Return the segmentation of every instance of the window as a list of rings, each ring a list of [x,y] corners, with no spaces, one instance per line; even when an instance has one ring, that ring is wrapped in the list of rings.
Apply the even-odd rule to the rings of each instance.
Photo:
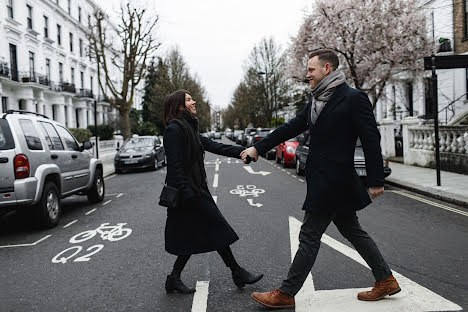
[[[433,95],[432,96],[433,90],[433,86],[432,79],[430,78],[425,78],[424,80],[425,94],[425,119],[430,119],[434,118]]]
[[[8,109],[7,101],[8,99],[7,97],[2,97],[1,99],[3,100],[1,101],[2,107],[2,112],[5,113],[6,113],[6,112]]]
[[[74,86],[75,82],[75,70],[72,66],[71,69],[71,84],[73,84]]]
[[[33,27],[32,14],[33,8],[29,5],[27,5],[27,27],[28,29],[32,29]]]
[[[34,53],[33,52],[29,52],[29,63],[30,77],[34,77],[35,73],[34,57]]]
[[[73,35],[70,31],[69,35],[70,47],[70,52],[73,52]]]
[[[88,25],[89,29],[91,26],[91,17],[92,16],[88,15]]]
[[[84,72],[80,71],[80,79],[81,89],[85,88],[84,87]]]
[[[72,15],[71,14],[71,0],[68,0],[68,14]]]
[[[90,89],[93,94],[93,78],[94,77],[90,76]],[[467,80],[468,78],[468,68],[467,70]],[[468,89],[468,79],[467,81],[467,91]]]
[[[43,16],[44,20],[44,36],[45,38],[49,38],[48,29],[48,18],[47,16]]]
[[[82,10],[81,12],[81,7],[78,7],[78,20],[80,24],[81,22],[81,14]]]
[[[63,64],[59,62],[59,82],[62,83],[63,83]]]
[[[79,42],[79,53],[80,57],[83,57],[83,41],[80,37]]]
[[[57,41],[58,45],[59,45],[63,44],[61,42],[61,27],[58,23],[57,25]]]
[[[0,150],[7,150],[15,148],[15,145],[14,140],[12,136],[11,129],[10,129],[8,121],[5,119],[0,119]]]
[[[50,59],[48,59],[46,58],[45,62],[46,66],[45,64],[46,68],[46,77],[48,82],[50,82]]]
[[[468,0],[465,0],[464,3],[464,22],[465,38],[468,38]]]
[[[22,120],[19,120],[20,127],[21,127],[29,150],[43,150],[42,144],[40,139],[34,126],[31,120],[24,119],[20,119]]]
[[[7,4],[8,18],[9,16],[12,20],[14,17],[13,4],[13,0],[7,0]]]
[[[75,139],[70,133],[68,130],[60,126],[57,126],[56,128],[61,137],[63,138],[66,144],[67,148],[67,150],[72,151],[81,151],[79,145]]]
[[[413,85],[411,81],[408,81],[407,84],[407,107],[409,115],[409,116],[413,116],[414,112],[413,93]]]
[[[40,122],[38,123],[42,126],[40,127],[39,127],[42,131],[46,140],[47,143],[50,150],[64,150],[64,148],[61,140],[55,128],[54,128],[52,124],[45,122]]]

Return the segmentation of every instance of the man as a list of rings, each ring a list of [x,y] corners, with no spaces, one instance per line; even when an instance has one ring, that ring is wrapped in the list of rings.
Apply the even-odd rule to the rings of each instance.
[[[350,241],[372,270],[376,282],[372,290],[358,293],[358,300],[376,301],[399,292],[400,288],[372,238],[362,229],[355,212],[370,204],[372,199],[384,194],[383,164],[380,146],[380,135],[377,128],[371,104],[366,94],[347,85],[342,71],[338,69],[339,63],[337,55],[332,50],[318,50],[309,55],[307,78],[310,82],[313,97],[307,106],[296,117],[273,132],[250,148],[243,151],[241,155],[244,160],[249,156],[257,161],[258,155],[264,153],[276,145],[309,129],[310,135],[310,150],[306,165],[307,193],[303,208],[305,214],[299,237],[299,247],[287,276],[280,288],[266,293],[252,293],[253,299],[266,306],[274,308],[295,307],[294,297],[302,286],[315,261],[320,245],[320,240],[328,225],[333,221],[342,235]],[[362,143],[366,161],[368,192],[354,170],[354,154],[355,146],[358,136]]]

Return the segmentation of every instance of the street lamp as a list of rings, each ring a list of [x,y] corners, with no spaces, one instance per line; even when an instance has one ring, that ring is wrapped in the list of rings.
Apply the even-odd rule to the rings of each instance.
[[[279,127],[278,126],[277,121],[278,123],[277,110],[276,91],[276,84],[275,86],[276,79],[274,71],[273,74],[273,84],[274,98],[275,116],[275,128]],[[269,96],[268,91],[268,75],[267,73],[262,71],[258,71],[257,74],[258,75],[265,75],[266,80],[267,94],[267,101]],[[271,120],[269,123],[271,127]]]

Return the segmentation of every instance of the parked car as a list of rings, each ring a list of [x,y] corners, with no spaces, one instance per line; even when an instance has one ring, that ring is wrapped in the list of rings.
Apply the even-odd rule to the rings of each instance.
[[[226,138],[232,140],[233,135],[233,131],[229,130],[226,130],[225,135]]]
[[[298,142],[299,137],[294,137],[276,146],[276,161],[277,163],[281,163],[283,167],[287,167],[291,165],[291,166],[296,164],[296,149],[299,143]]]
[[[250,141],[249,139],[248,145],[249,147],[254,145],[254,144],[262,139],[268,135],[271,131],[271,129],[269,128],[257,128],[256,132],[252,135]],[[264,156],[266,155],[261,155]]]
[[[243,146],[245,146],[247,145],[248,137],[249,136],[256,132],[255,128],[245,128],[243,135],[242,133],[241,143],[239,143]]]
[[[214,139],[221,139],[221,132],[215,132],[214,135]]]
[[[127,139],[115,155],[114,164],[115,172],[120,174],[123,170],[134,169],[138,169],[147,168],[151,170],[156,170],[160,167],[166,164],[166,157],[164,148],[158,137],[154,136],[141,136]]]
[[[242,130],[234,130],[232,140],[236,142],[238,144],[240,144],[240,142],[238,142],[238,138],[240,134],[241,136],[243,132]]]
[[[242,145],[241,144],[243,135],[242,133],[240,134],[236,137],[236,144]]]
[[[309,149],[310,138],[307,133],[303,138],[299,140],[299,144],[296,150],[296,171],[297,175],[305,175],[305,166]],[[365,164],[365,159],[364,154],[360,140],[358,138],[356,145],[354,156],[354,166],[356,171],[358,175],[362,179],[364,184],[366,184],[366,178],[367,174]],[[382,154],[383,161],[384,173],[384,177],[391,175],[391,170],[388,159]]]
[[[53,227],[57,225],[60,219],[62,211],[61,199],[75,194],[86,195],[89,201],[93,203],[101,202],[105,194],[105,187],[103,175],[103,166],[101,160],[94,158],[88,150],[92,148],[91,142],[87,141],[80,144],[65,126],[44,116],[33,112],[10,110],[0,116],[0,212],[15,210],[20,216],[31,216],[33,221],[44,227]]]

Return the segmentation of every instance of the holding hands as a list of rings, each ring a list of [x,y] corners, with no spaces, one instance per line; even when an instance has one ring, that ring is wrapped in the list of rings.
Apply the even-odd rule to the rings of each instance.
[[[257,161],[259,156],[258,152],[255,147],[251,147],[242,151],[240,155],[245,165],[246,164],[250,162],[247,158],[248,155],[252,160],[256,162]]]

